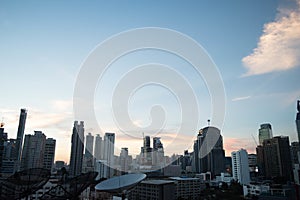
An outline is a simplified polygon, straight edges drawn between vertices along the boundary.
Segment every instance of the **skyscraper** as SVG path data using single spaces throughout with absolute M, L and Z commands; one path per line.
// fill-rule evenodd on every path
M 114 168 L 113 170 L 114 164 L 114 152 L 115 134 L 113 133 L 105 133 L 104 140 L 104 160 L 106 160 L 107 161 L 108 169 L 107 168 L 108 173 L 108 177 L 112 177 L 114 173 Z
M 259 144 L 262 145 L 262 144 L 265 139 L 269 139 L 273 137 L 271 124 L 267 123 L 263 124 L 260 125 L 259 134 Z
M 145 165 L 150 165 L 148 166 L 152 165 L 152 149 L 150 145 L 150 136 L 145 136 L 143 139 L 143 147 L 141 147 L 141 153 L 140 157 L 141 159 L 140 164 Z
M 197 136 L 197 140 L 194 141 L 194 154 L 193 165 L 194 171 L 198 173 L 202 173 L 211 172 L 212 175 L 215 176 L 219 174 L 224 171 L 225 167 L 224 160 L 225 162 L 225 152 L 223 148 L 223 139 L 218 128 L 210 126 L 199 130 L 199 134 Z M 214 139 L 217 139 L 217 141 L 214 145 Z
M 21 163 L 21 170 L 23 170 L 31 168 L 43 168 L 44 161 L 44 157 L 46 140 L 46 136 L 40 131 L 34 131 L 34 135 L 25 135 L 24 145 L 23 147 Z
M 43 164 L 43 168 L 50 170 L 51 170 L 54 164 L 55 150 L 56 144 L 56 140 L 52 138 L 47 138 L 46 141 L 45 146 L 44 159 Z
M 92 167 L 93 165 L 93 154 L 94 140 L 94 136 L 89 133 L 88 134 L 86 137 L 86 140 L 85 155 L 87 163 L 87 167 Z
M 289 137 L 287 136 L 278 136 L 271 139 L 268 139 L 264 140 L 262 148 L 263 148 L 263 154 L 264 164 L 265 176 L 268 178 L 276 177 L 278 176 L 285 177 L 287 181 L 288 180 L 292 180 L 292 166 L 290 150 L 289 141 Z
M 84 147 L 84 122 L 82 121 L 81 120 L 79 125 L 77 120 L 74 123 L 72 136 L 71 147 L 70 163 L 69 170 L 69 175 L 72 177 L 76 176 L 81 174 L 82 170 L 83 155 Z
M 129 168 L 129 164 L 128 160 L 129 162 L 128 153 L 128 148 L 121 148 L 120 157 L 120 162 L 121 170 L 122 174 L 125 174 L 128 170 Z
M 103 146 L 102 137 L 98 134 L 97 133 L 95 140 L 94 156 L 96 160 L 100 160 L 103 159 Z
M 153 140 L 152 158 L 152 165 L 157 166 L 164 166 L 165 162 L 164 164 L 164 152 L 163 145 L 159 137 L 154 137 Z
M 239 182 L 241 184 L 249 184 L 250 182 L 250 176 L 248 158 L 248 154 L 246 150 L 242 149 L 241 150 L 232 152 L 231 154 L 232 158 L 232 170 L 233 178 Z
M 297 103 L 297 111 L 298 111 L 296 115 L 296 127 L 298 135 L 298 140 L 300 143 L 300 100 L 298 100 Z
M 18 169 L 16 169 L 17 171 L 20 167 L 21 159 L 22 149 L 23 139 L 25 127 L 27 115 L 27 110 L 25 109 L 21 109 L 20 113 L 18 129 L 17 133 L 16 146 L 16 155 L 12 155 L 16 158 L 13 159 L 16 160 L 15 167 Z

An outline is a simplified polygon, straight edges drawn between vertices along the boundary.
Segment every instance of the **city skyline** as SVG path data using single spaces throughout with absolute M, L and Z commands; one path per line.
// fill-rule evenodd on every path
M 142 133 L 136 133 L 135 138 L 129 139 L 114 125 L 109 105 L 110 89 L 126 70 L 133 66 L 151 62 L 162 62 L 172 66 L 190 80 L 197 92 L 201 112 L 199 127 L 193 132 L 181 136 L 182 143 L 173 148 L 170 144 L 179 120 L 175 115 L 178 111 L 176 100 L 163 89 L 152 86 L 133 97 L 129 107 L 132 119 L 137 126 L 145 126 L 150 123 L 149 110 L 153 102 L 164 105 L 169 114 L 166 129 L 159 136 L 164 145 L 166 156 L 174 153 L 183 154 L 184 149 L 191 149 L 199 130 L 207 125 L 207 119 L 211 119 L 210 99 L 205 83 L 185 68 L 187 64 L 167 54 L 148 51 L 122 58 L 112 66 L 117 69 L 111 69 L 102 81 L 108 84 L 95 94 L 95 111 L 103 132 L 94 127 L 89 127 L 89 121 L 85 119 L 75 119 L 72 110 L 74 85 L 81 66 L 85 59 L 96 46 L 111 36 L 130 29 L 146 27 L 159 27 L 172 29 L 186 34 L 203 46 L 218 68 L 223 79 L 226 93 L 226 115 L 223 127 L 218 127 L 222 133 L 226 155 L 243 148 L 249 153 L 255 152 L 256 142 L 259 143 L 258 130 L 261 124 L 268 123 L 272 125 L 273 136 L 288 135 L 291 142 L 298 140 L 295 122 L 296 110 L 296 102 L 300 97 L 300 52 L 300 19 L 299 1 L 279 1 L 262 1 L 236 2 L 230 5 L 225 2 L 194 2 L 183 4 L 176 2 L 136 2 L 134 7 L 123 2 L 113 3 L 103 2 L 81 3 L 77 2 L 73 4 L 73 9 L 66 9 L 70 4 L 62 1 L 58 6 L 49 2 L 31 2 L 16 4 L 9 2 L 2 2 L 0 8 L 0 29 L 2 33 L 0 51 L 0 63 L 2 71 L 1 85 L 5 88 L 0 106 L 0 116 L 5 124 L 4 128 L 10 138 L 16 138 L 19 119 L 19 110 L 24 107 L 28 110 L 24 135 L 31 134 L 35 131 L 42 131 L 48 137 L 56 139 L 56 151 L 55 160 L 63 160 L 68 162 L 71 148 L 72 123 L 76 120 L 85 122 L 85 134 L 91 133 L 95 137 L 98 133 L 104 139 L 105 132 L 115 132 L 115 144 L 120 149 L 127 146 L 129 154 L 138 154 L 143 143 Z M 40 9 L 33 9 L 36 5 Z M 211 121 L 213 127 L 215 121 Z M 54 9 L 57 14 L 53 15 Z

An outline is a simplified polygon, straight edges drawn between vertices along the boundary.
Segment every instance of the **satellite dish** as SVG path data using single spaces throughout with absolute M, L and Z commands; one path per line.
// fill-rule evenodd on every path
M 146 174 L 128 174 L 120 176 L 111 178 L 99 183 L 95 187 L 96 190 L 105 192 L 114 193 L 123 193 L 123 192 L 131 189 L 137 185 L 139 183 L 146 178 Z

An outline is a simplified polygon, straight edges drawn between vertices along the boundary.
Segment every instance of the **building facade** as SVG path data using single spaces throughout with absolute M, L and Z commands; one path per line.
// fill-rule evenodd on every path
M 108 161 L 107 162 L 108 168 L 108 176 L 109 178 L 113 176 L 114 174 L 114 151 L 115 137 L 115 133 L 105 133 L 104 140 L 104 160 Z
M 218 128 L 210 126 L 199 130 L 199 134 L 197 136 L 197 140 L 194 141 L 193 167 L 194 172 L 198 173 L 202 173 L 211 172 L 212 176 L 215 177 L 216 175 L 220 175 L 225 169 L 225 152 L 223 148 L 223 139 Z
M 45 148 L 44 156 L 43 167 L 46 169 L 51 170 L 53 168 L 54 164 L 55 152 L 56 144 L 56 140 L 52 138 L 48 138 L 46 139 Z
M 248 159 L 248 154 L 246 150 L 242 149 L 241 150 L 235 151 L 231 153 L 232 159 L 232 172 L 233 178 L 239 182 L 241 184 L 249 184 L 250 182 L 250 175 Z
M 278 176 L 285 177 L 287 181 L 288 180 L 292 180 L 292 163 L 291 159 L 289 141 L 289 137 L 287 136 L 278 136 L 271 139 L 264 140 L 262 148 L 263 148 L 263 155 L 264 167 L 265 175 L 267 178 L 278 177 Z
M 263 124 L 261 124 L 259 130 L 259 136 L 258 134 L 259 140 L 259 144 L 262 145 L 264 140 L 267 139 L 271 139 L 273 137 L 271 124 L 267 123 Z
M 44 166 L 45 144 L 46 146 L 46 136 L 40 131 L 34 131 L 34 135 L 25 135 L 24 144 L 22 153 L 21 166 L 21 170 L 23 170 L 33 168 L 43 168 Z
M 69 175 L 72 177 L 80 175 L 82 172 L 83 153 L 84 149 L 84 122 L 82 121 L 81 120 L 79 124 L 78 121 L 75 121 L 74 123 L 72 136 L 71 147 L 70 163 L 69 168 Z

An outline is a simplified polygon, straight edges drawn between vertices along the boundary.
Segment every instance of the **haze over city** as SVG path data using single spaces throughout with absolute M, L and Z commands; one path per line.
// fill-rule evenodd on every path
M 56 151 L 55 160 L 63 160 L 69 163 L 73 120 L 85 120 L 85 135 L 89 132 L 103 136 L 105 132 L 116 132 L 115 147 L 129 147 L 129 154 L 138 154 L 143 143 L 142 133 L 133 133 L 134 137 L 129 137 L 118 130 L 112 115 L 111 101 L 114 89 L 121 78 L 134 67 L 148 63 L 160 63 L 172 67 L 184 76 L 191 85 L 197 96 L 199 108 L 199 126 L 192 132 L 177 136 L 182 140 L 176 146 L 172 145 L 173 134 L 180 125 L 180 105 L 171 92 L 157 85 L 150 85 L 137 90 L 128 103 L 128 111 L 134 124 L 143 128 L 151 123 L 150 110 L 153 105 L 162 105 L 166 113 L 165 127 L 159 135 L 165 146 L 165 154 L 172 155 L 173 153 L 182 154 L 185 149 L 191 149 L 198 130 L 206 126 L 212 112 L 211 98 L 203 78 L 194 73 L 189 63 L 167 52 L 148 49 L 131 53 L 122 57 L 113 63 L 99 82 L 95 94 L 95 112 L 100 128 L 89 126 L 89 121 L 85 119 L 75 119 L 73 112 L 73 93 L 76 80 L 83 63 L 90 53 L 102 42 L 113 35 L 132 29 L 147 27 L 158 27 L 170 29 L 180 32 L 192 38 L 204 48 L 217 67 L 223 80 L 226 97 L 226 113 L 223 127 L 219 127 L 224 140 L 224 146 L 227 156 L 236 149 L 245 148 L 250 153 L 255 152 L 258 140 L 258 130 L 261 123 L 272 123 L 273 135 L 285 135 L 290 137 L 290 141 L 297 141 L 297 136 L 295 124 L 296 108 L 296 101 L 300 96 L 300 1 L 269 0 L 263 1 L 256 0 L 247 2 L 234 1 L 234 3 L 215 1 L 192 1 L 184 4 L 178 1 L 152 2 L 135 2 L 131 4 L 124 2 L 45 2 L 0 2 L 0 55 L 2 96 L 0 104 L 0 117 L 5 124 L 5 130 L 11 138 L 16 138 L 20 108 L 28 109 L 25 134 L 31 134 L 35 131 L 42 131 L 48 137 L 56 138 Z M 210 123 L 214 125 L 213 119 Z

